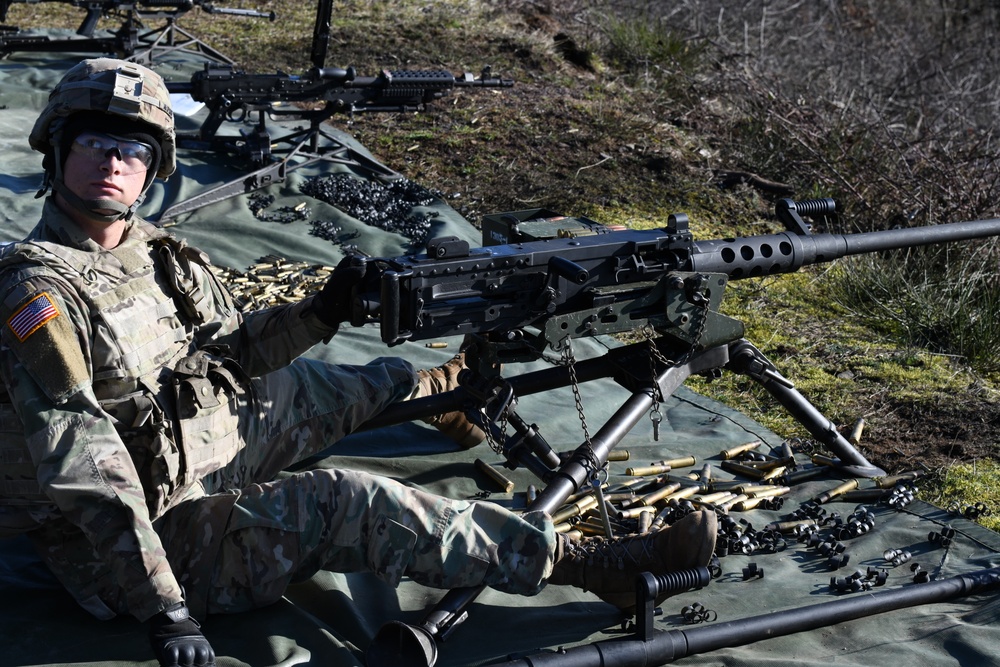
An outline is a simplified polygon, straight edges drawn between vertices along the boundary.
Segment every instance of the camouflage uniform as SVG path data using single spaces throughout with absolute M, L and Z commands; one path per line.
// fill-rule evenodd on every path
M 426 585 L 451 588 L 484 584 L 514 593 L 535 593 L 552 570 L 557 536 L 545 514 L 516 516 L 492 504 L 448 500 L 371 475 L 342 470 L 311 471 L 272 481 L 282 469 L 329 446 L 394 401 L 408 397 L 415 384 L 415 371 L 403 360 L 383 358 L 364 366 L 336 366 L 298 356 L 335 333 L 312 314 L 309 300 L 242 316 L 208 267 L 206 256 L 135 218 L 122 244 L 107 251 L 91 240 L 49 200 L 40 222 L 27 239 L 0 252 L 0 287 L 3 291 L 0 366 L 8 396 L 0 396 L 0 536 L 27 533 L 48 565 L 81 605 L 100 618 L 128 612 L 145 621 L 184 597 L 193 613 L 242 611 L 277 600 L 289 584 L 322 569 L 373 572 L 395 585 L 404 574 Z

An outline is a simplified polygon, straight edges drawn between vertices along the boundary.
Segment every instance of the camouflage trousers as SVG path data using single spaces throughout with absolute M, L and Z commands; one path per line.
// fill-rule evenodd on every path
M 450 500 L 380 477 L 354 471 L 323 469 L 291 474 L 280 471 L 329 447 L 393 402 L 410 395 L 416 376 L 408 362 L 385 358 L 363 366 L 336 366 L 311 360 L 299 360 L 286 369 L 255 380 L 251 399 L 242 405 L 241 434 L 246 444 L 235 460 L 203 480 L 206 495 L 183 502 L 158 519 L 155 525 L 194 614 L 240 612 L 279 600 L 289 584 L 306 579 L 321 569 L 343 572 L 370 571 L 394 586 L 405 575 L 424 585 L 445 588 L 486 585 L 511 593 L 532 594 L 539 590 L 552 569 L 556 537 L 548 517 L 540 513 L 519 516 L 493 504 Z
M 302 358 L 284 369 L 253 380 L 253 389 L 239 405 L 241 449 L 232 463 L 201 480 L 199 493 L 175 506 L 153 522 L 193 615 L 240 612 L 278 601 L 289 584 L 306 579 L 321 569 L 342 572 L 370 571 L 395 586 L 404 575 L 425 585 L 446 588 L 486 585 L 511 593 L 531 594 L 538 591 L 552 569 L 556 537 L 548 516 L 540 513 L 517 516 L 494 504 L 450 500 L 380 477 L 354 471 L 326 469 L 290 474 L 284 469 L 331 446 L 392 403 L 410 396 L 416 380 L 413 368 L 405 361 L 386 357 L 362 366 L 340 366 Z M 48 566 L 85 608 L 100 619 L 129 613 L 124 592 L 81 531 L 64 519 L 55 519 L 31 535 Z

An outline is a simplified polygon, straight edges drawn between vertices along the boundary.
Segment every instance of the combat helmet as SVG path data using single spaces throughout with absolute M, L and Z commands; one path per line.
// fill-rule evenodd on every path
M 62 170 L 68 143 L 67 130 L 73 131 L 74 123 L 86 119 L 91 126 L 96 119 L 111 128 L 129 127 L 152 140 L 158 161 L 149 171 L 140 198 L 133 206 L 107 221 L 130 216 L 141 202 L 155 177 L 167 178 L 176 170 L 176 142 L 173 113 L 167 88 L 160 75 L 148 68 L 132 62 L 109 58 L 96 58 L 82 61 L 68 71 L 50 93 L 48 101 L 29 134 L 29 143 L 32 148 L 44 154 L 45 181 L 37 196 L 42 196 L 50 186 L 64 196 L 68 194 L 62 184 Z M 94 215 L 93 207 L 80 202 L 70 193 L 70 203 Z

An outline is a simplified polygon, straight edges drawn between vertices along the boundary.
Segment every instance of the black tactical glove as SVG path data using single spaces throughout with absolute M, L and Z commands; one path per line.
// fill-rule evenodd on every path
M 207 640 L 201 632 L 199 624 L 191 617 L 185 604 L 181 601 L 153 617 L 149 622 L 150 628 L 149 636 L 151 645 L 161 667 L 215 667 L 215 653 Z
M 352 255 L 346 255 L 339 263 L 322 289 L 316 296 L 314 302 L 314 311 L 317 317 L 327 326 L 335 328 L 341 323 L 351 321 L 352 290 L 365 277 L 367 262 L 363 257 Z

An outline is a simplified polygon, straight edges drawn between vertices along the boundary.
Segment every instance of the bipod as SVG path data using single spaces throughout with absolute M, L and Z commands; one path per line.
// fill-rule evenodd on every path
M 611 376 L 632 392 L 588 442 L 584 442 L 551 476 L 551 480 L 528 506 L 528 511 L 544 511 L 552 515 L 572 494 L 589 485 L 593 462 L 603 465 L 614 447 L 632 430 L 654 405 L 657 393 L 651 380 L 640 386 L 628 387 L 624 376 L 637 376 L 649 369 L 649 360 L 636 350 L 649 348 L 643 343 L 612 349 L 600 357 L 576 363 L 576 379 L 580 382 Z M 366 660 L 369 667 L 432 667 L 437 661 L 437 642 L 445 640 L 468 616 L 468 608 L 484 590 L 485 586 L 449 590 L 418 627 L 392 620 L 381 627 L 367 650 Z M 728 361 L 728 347 L 718 346 L 688 355 L 685 363 L 664 368 L 654 379 L 662 396 L 670 395 L 693 374 L 720 367 Z M 563 366 L 511 377 L 509 381 L 516 395 L 524 395 L 570 385 L 570 371 Z M 385 426 L 387 419 L 399 419 L 406 411 L 413 415 L 414 407 L 440 409 L 448 394 L 439 395 L 396 404 L 383 412 L 372 426 Z M 420 401 L 427 401 L 423 406 L 413 406 Z M 641 365 L 635 363 L 641 357 Z M 424 415 L 436 414 L 424 411 Z
M 347 145 L 324 128 L 320 119 L 312 119 L 308 128 L 295 131 L 272 141 L 264 125 L 265 110 L 261 110 L 259 122 L 253 133 L 240 137 L 224 138 L 216 137 L 206 142 L 194 139 L 185 147 L 200 147 L 221 145 L 231 152 L 254 152 L 253 161 L 258 163 L 267 162 L 263 166 L 241 177 L 204 191 L 169 207 L 160 214 L 157 223 L 161 225 L 165 222 L 217 202 L 237 196 L 248 194 L 275 184 L 284 182 L 290 172 L 319 161 L 346 165 L 385 181 L 399 180 L 403 176 L 373 158 Z M 290 144 L 291 148 L 275 151 L 273 145 Z M 284 156 L 272 162 L 273 153 L 279 153 Z
M 855 477 L 884 477 L 887 473 L 871 463 L 836 429 L 835 425 L 818 410 L 795 388 L 793 383 L 781 375 L 773 364 L 754 346 L 743 338 L 730 344 L 728 370 L 750 377 L 757 382 L 818 440 L 837 456 L 834 467 Z

